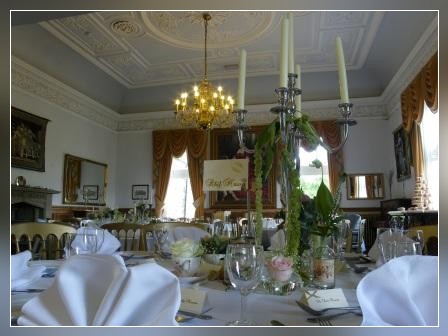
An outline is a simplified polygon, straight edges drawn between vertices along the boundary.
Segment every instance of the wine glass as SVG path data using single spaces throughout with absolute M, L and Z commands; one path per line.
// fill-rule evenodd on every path
M 163 251 L 163 247 L 166 242 L 168 239 L 168 230 L 165 228 L 160 228 L 162 229 L 157 229 L 153 231 L 153 233 L 156 251 L 155 252 L 156 254 L 163 258 L 166 256 L 165 252 Z
M 64 256 L 66 259 L 73 255 L 84 254 L 93 254 L 97 252 L 97 237 L 95 234 L 81 233 L 76 233 L 72 234 L 68 234 L 65 242 L 64 251 L 65 252 Z
M 247 297 L 251 290 L 256 288 L 260 280 L 263 262 L 263 247 L 249 244 L 229 244 L 227 248 L 225 260 L 225 267 L 232 286 L 240 290 L 241 298 L 241 310 L 240 319 L 235 321 L 230 322 L 226 325 L 239 326 L 244 326 L 257 325 L 252 321 L 248 320 L 246 317 L 246 309 Z

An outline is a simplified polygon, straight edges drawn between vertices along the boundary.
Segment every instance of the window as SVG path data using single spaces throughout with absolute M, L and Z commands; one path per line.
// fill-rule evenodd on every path
M 171 168 L 170 178 L 166 196 L 163 216 L 174 219 L 181 218 L 194 218 L 195 208 L 193 204 L 193 198 L 188 171 L 187 155 L 186 151 L 182 156 L 178 158 L 173 158 Z
M 314 152 L 308 152 L 302 148 L 300 148 L 300 174 L 301 186 L 305 194 L 312 198 L 315 197 L 322 178 L 321 169 L 317 169 L 309 166 L 313 160 L 318 159 L 322 163 L 323 167 L 323 179 L 325 184 L 329 187 L 328 157 L 326 150 L 322 146 L 318 146 Z
M 429 188 L 431 196 L 431 205 L 434 209 L 438 209 L 439 203 L 439 126 L 439 113 L 434 113 L 425 105 L 421 126 L 422 143 L 425 169 L 425 179 Z

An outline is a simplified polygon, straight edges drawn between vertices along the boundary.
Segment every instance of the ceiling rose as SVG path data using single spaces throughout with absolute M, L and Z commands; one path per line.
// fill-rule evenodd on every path
M 273 29 L 274 24 L 275 12 L 231 12 L 217 11 L 215 12 L 209 12 L 213 19 L 210 23 L 209 28 L 209 48 L 216 48 L 237 47 L 245 44 L 265 35 L 269 31 Z M 177 47 L 192 49 L 203 49 L 203 36 L 201 31 L 198 26 L 203 26 L 202 12 L 152 12 L 142 12 L 142 19 L 149 31 L 148 33 L 161 41 Z

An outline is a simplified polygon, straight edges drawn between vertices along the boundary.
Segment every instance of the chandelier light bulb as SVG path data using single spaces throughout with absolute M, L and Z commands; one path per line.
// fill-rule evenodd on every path
M 198 86 L 195 85 L 193 88 L 193 89 L 195 92 L 198 91 Z
M 218 92 L 221 92 L 223 90 L 221 86 L 218 86 Z

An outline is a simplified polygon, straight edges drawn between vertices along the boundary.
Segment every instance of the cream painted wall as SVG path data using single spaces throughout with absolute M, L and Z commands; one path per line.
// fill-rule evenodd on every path
M 11 168 L 11 183 L 20 175 L 24 176 L 30 186 L 48 187 L 62 192 L 53 196 L 53 205 L 62 205 L 63 169 L 64 157 L 66 153 L 108 164 L 108 183 L 106 199 L 106 205 L 115 206 L 116 186 L 116 167 L 117 137 L 116 133 L 79 116 L 47 101 L 24 92 L 19 89 L 12 88 L 11 97 L 12 106 L 50 120 L 47 127 L 45 157 L 45 172 L 39 172 L 15 168 Z
M 118 140 L 117 149 L 117 181 L 116 206 L 122 208 L 133 207 L 133 202 L 131 196 L 132 184 L 148 184 L 152 187 L 152 131 L 137 132 L 117 133 Z

